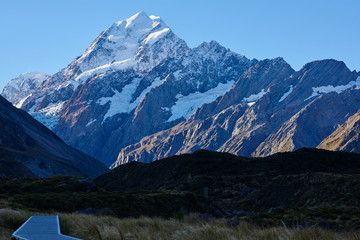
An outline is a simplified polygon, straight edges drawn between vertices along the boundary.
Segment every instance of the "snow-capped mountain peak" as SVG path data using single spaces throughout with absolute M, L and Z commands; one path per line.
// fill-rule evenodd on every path
M 66 142 L 109 165 L 118 157 L 118 163 L 124 163 L 130 161 L 151 161 L 163 157 L 192 151 L 201 148 L 223 151 L 229 151 L 241 155 L 265 155 L 279 151 L 288 151 L 301 147 L 315 147 L 334 130 L 335 124 L 341 124 L 350 116 L 359 111 L 360 91 L 360 82 L 359 73 L 350 71 L 344 63 L 332 59 L 317 61 L 307 64 L 299 71 L 295 72 L 282 58 L 260 60 L 249 59 L 222 46 L 215 41 L 205 42 L 190 50 L 184 41 L 178 38 L 159 16 L 149 16 L 144 12 L 140 12 L 127 19 L 116 22 L 102 32 L 87 49 L 82 56 L 75 59 L 64 69 L 49 77 L 31 79 L 32 87 L 26 85 L 27 80 L 21 79 L 10 82 L 4 96 L 9 93 L 15 99 L 7 98 L 50 128 Z M 16 84 L 15 91 L 9 88 Z
M 26 72 L 13 79 L 4 87 L 2 95 L 16 106 L 19 103 L 21 99 L 27 97 L 33 91 L 39 87 L 46 79 L 50 77 L 51 76 L 46 73 L 42 72 Z
M 149 48 L 163 38 L 171 34 L 172 32 L 160 18 L 153 15 L 149 17 L 146 13 L 142 11 L 125 20 L 119 21 L 115 23 L 109 28 L 103 31 L 100 35 L 90 46 L 81 57 L 73 62 L 69 73 L 74 73 L 74 68 L 76 69 L 75 76 L 90 70 L 115 63 L 121 62 L 132 63 L 134 66 L 146 58 L 141 58 L 142 49 Z M 166 52 L 162 55 L 150 56 L 157 59 L 151 59 L 147 62 L 148 66 L 144 67 L 147 70 L 151 69 L 157 63 L 167 57 L 172 57 L 174 51 L 171 49 L 166 49 Z M 181 41 L 173 33 L 170 40 Z M 182 43 L 183 47 L 187 48 L 186 43 Z
M 77 88 L 88 80 L 101 76 L 117 72 L 121 73 L 122 77 L 118 76 L 119 80 L 127 74 L 131 74 L 131 72 L 136 72 L 140 77 L 147 74 L 155 66 L 165 59 L 172 58 L 183 55 L 189 48 L 183 40 L 178 38 L 162 20 L 161 18 L 153 15 L 149 16 L 142 11 L 124 20 L 116 22 L 102 32 L 92 43 L 86 50 L 84 54 L 74 59 L 68 66 L 52 76 L 44 74 L 33 74 L 36 78 L 31 76 L 27 73 L 25 77 L 19 77 L 9 83 L 2 94 L 4 96 L 19 108 L 25 109 L 30 112 L 35 117 L 52 129 L 57 122 L 59 112 Z M 120 87 L 117 86 L 119 92 L 122 92 Z M 153 86 L 151 82 L 147 87 Z M 103 83 L 106 85 L 110 83 Z
M 126 22 L 126 28 L 132 27 L 135 25 L 139 24 L 141 25 L 152 24 L 152 27 L 154 27 L 162 22 L 162 24 L 164 24 L 161 20 L 161 18 L 153 15 L 149 16 L 143 11 L 139 11 L 141 12 L 135 14 L 129 18 L 124 21 L 121 21 L 117 22 L 118 25 L 122 23 L 122 22 Z

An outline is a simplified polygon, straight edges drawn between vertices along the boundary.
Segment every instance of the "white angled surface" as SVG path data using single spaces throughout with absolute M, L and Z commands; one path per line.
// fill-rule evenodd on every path
M 13 237 L 24 240 L 81 240 L 79 239 L 63 235 L 60 232 L 59 220 L 58 216 L 32 216 L 17 230 L 13 233 Z

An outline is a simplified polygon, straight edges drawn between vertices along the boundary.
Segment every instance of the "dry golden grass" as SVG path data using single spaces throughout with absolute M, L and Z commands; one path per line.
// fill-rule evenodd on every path
M 347 239 L 360 240 L 360 233 L 338 233 L 331 231 L 327 231 L 316 228 L 298 229 L 290 229 L 283 227 L 261 229 L 244 222 L 235 227 L 231 227 L 227 225 L 225 220 L 213 220 L 207 221 L 201 220 L 193 215 L 186 216 L 181 220 L 172 219 L 166 220 L 158 218 L 149 218 L 145 217 L 134 219 L 121 219 L 110 216 L 97 216 L 74 214 L 59 214 L 62 233 L 71 236 L 89 240 L 131 240 L 137 239 L 142 240 L 148 239 L 152 240 L 168 239 L 183 240 L 231 240 L 274 239 L 304 240 L 321 239 L 331 240 L 334 239 Z M 0 240 L 9 240 L 13 231 L 32 215 L 36 215 L 36 213 L 24 212 L 19 213 L 8 211 L 0 212 Z
M 27 212 L 25 212 L 9 211 L 5 210 L 0 212 L 0 240 L 9 240 L 13 232 L 25 222 L 32 214 Z

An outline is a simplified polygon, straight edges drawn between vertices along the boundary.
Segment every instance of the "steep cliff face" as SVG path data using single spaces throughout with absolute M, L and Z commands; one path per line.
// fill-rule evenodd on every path
M 287 121 L 281 125 L 281 127 L 274 131 L 257 149 L 254 154 L 257 156 L 264 156 L 278 152 L 283 152 L 292 151 L 304 147 L 317 147 L 327 136 L 333 132 L 337 125 L 344 123 L 347 114 L 352 114 L 358 111 L 359 107 L 355 103 L 360 100 L 360 90 L 353 90 L 351 91 L 346 91 L 340 94 L 334 93 L 325 94 L 310 103 Z
M 146 74 L 138 72 L 131 68 L 126 70 L 119 70 L 102 75 L 93 77 L 77 88 L 59 113 L 59 121 L 53 131 L 71 145 L 100 159 L 109 164 L 113 162 L 122 148 L 138 141 L 143 137 L 168 128 L 190 117 L 202 104 L 211 102 L 228 91 L 241 74 L 257 61 L 252 61 L 221 46 L 215 42 L 201 44 L 198 48 L 189 50 L 180 57 L 167 59 L 159 64 Z
M 112 167 L 131 161 L 143 161 L 148 162 L 172 155 L 190 152 L 202 148 L 233 153 L 244 156 L 264 156 L 278 152 L 291 151 L 304 147 L 315 147 L 334 130 L 337 125 L 345 122 L 348 116 L 358 111 L 359 89 L 360 79 L 356 72 L 351 72 L 344 63 L 333 60 L 316 61 L 305 65 L 300 71 L 294 72 L 283 60 L 276 59 L 261 61 L 243 74 L 230 91 L 212 103 L 203 105 L 193 116 L 190 120 L 181 123 L 172 128 L 144 138 L 139 143 L 128 146 L 121 151 L 117 160 Z M 257 94 L 249 92 L 247 85 L 253 87 L 258 85 Z M 272 69 L 267 66 L 274 66 Z
M 348 118 L 345 122 L 337 127 L 336 130 L 327 137 L 319 144 L 318 148 L 336 151 L 360 152 L 360 112 L 358 112 Z M 347 112 L 344 118 L 350 116 Z
M 331 60 L 324 60 L 310 63 L 304 66 L 299 72 L 295 74 L 291 77 L 296 78 L 295 84 L 290 87 L 291 92 L 283 101 L 285 105 L 279 107 L 286 112 L 284 116 L 278 114 L 280 108 L 275 108 L 274 118 L 282 118 L 281 125 L 276 126 L 269 135 L 259 146 L 253 154 L 255 156 L 264 156 L 278 152 L 291 151 L 304 147 L 315 147 L 327 136 L 333 131 L 337 124 L 341 124 L 346 120 L 345 116 L 348 112 L 355 113 L 359 108 L 355 103 L 358 99 L 359 95 L 359 91 L 355 89 L 360 83 L 360 79 L 355 72 L 351 72 L 342 62 Z
M 249 131 L 255 126 L 250 123 L 244 124 L 239 124 L 243 116 L 253 116 L 254 111 L 263 111 L 257 107 L 259 102 L 269 94 L 268 92 L 277 82 L 281 82 L 288 77 L 293 71 L 291 67 L 282 59 L 274 59 L 261 61 L 242 74 L 231 89 L 221 97 L 221 96 L 212 103 L 206 104 L 199 108 L 189 120 L 181 123 L 172 128 L 144 138 L 138 143 L 124 148 L 120 153 L 117 161 L 111 166 L 113 167 L 126 162 L 138 160 L 148 162 L 177 154 L 191 152 L 201 148 L 205 149 L 218 150 L 226 144 L 231 137 L 240 135 L 235 133 L 237 125 L 241 125 Z
M 10 103 L 0 96 L 0 158 L 0 175 L 21 177 L 34 176 L 45 177 L 56 174 L 77 175 L 77 176 L 94 177 L 107 171 L 105 165 L 98 161 L 65 144 L 64 142 L 48 129 L 34 119 L 24 111 L 15 108 Z

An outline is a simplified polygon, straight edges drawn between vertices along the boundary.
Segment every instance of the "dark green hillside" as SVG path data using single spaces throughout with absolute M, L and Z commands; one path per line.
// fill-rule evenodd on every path
M 89 179 L 84 179 L 79 177 L 56 175 L 48 178 L 22 178 L 0 177 L 0 209 L 5 208 L 9 206 L 16 209 L 24 209 L 49 212 L 50 211 L 66 212 L 70 213 L 74 212 L 98 214 L 109 214 L 121 217 L 157 216 L 166 217 L 177 217 L 189 212 L 212 212 L 216 209 L 211 206 L 209 201 L 202 197 L 187 192 L 173 191 L 170 190 L 134 191 L 127 193 L 106 191 L 98 187 Z
M 301 149 L 294 152 L 280 153 L 264 158 L 244 158 L 229 154 L 202 150 L 193 153 L 176 156 L 146 164 L 134 162 L 120 166 L 106 174 L 99 177 L 95 180 L 96 184 L 110 191 L 127 191 L 135 189 L 174 189 L 182 191 L 189 191 L 200 194 L 204 193 L 204 188 L 208 188 L 209 198 L 224 209 L 253 211 L 264 210 L 274 207 L 330 207 L 339 206 L 360 207 L 360 159 L 360 155 L 352 153 L 336 152 L 314 149 Z
M 195 212 L 206 218 L 213 217 L 221 217 L 230 218 L 234 221 L 246 221 L 261 226 L 280 226 L 284 223 L 288 226 L 295 227 L 299 226 L 308 227 L 321 223 L 321 227 L 341 230 L 360 229 L 360 155 L 358 154 L 311 149 L 302 149 L 295 152 L 281 153 L 265 158 L 244 158 L 229 154 L 201 150 L 194 153 L 171 157 L 148 164 L 134 162 L 120 166 L 94 180 L 68 176 L 55 176 L 47 178 L 20 178 L 0 177 L 0 208 L 8 207 L 20 209 L 27 209 L 39 211 L 84 212 L 95 214 L 111 214 L 120 217 L 154 216 L 169 217 L 181 217 L 185 214 Z

